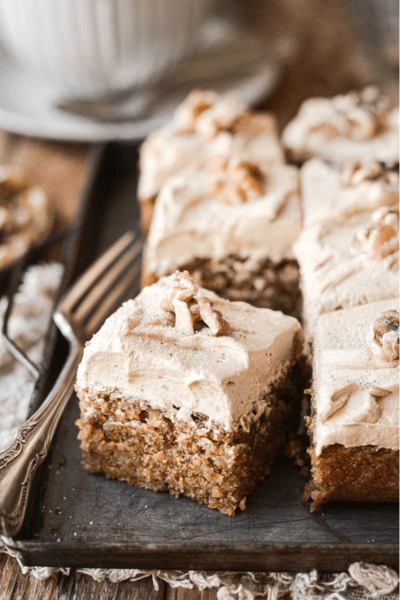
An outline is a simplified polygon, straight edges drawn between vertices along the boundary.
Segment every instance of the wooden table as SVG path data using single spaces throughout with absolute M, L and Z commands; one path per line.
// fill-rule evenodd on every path
M 262 107 L 273 111 L 277 116 L 280 128 L 295 114 L 302 100 L 312 95 L 329 95 L 364 85 L 370 77 L 368 66 L 348 24 L 337 0 L 268 0 L 247 0 L 239 5 L 242 20 L 258 34 L 269 40 L 276 40 L 284 36 L 296 41 L 296 50 L 287 53 L 283 60 L 284 71 L 280 86 Z M 99 583 L 86 575 L 73 573 L 68 576 L 59 574 L 42 581 L 23 575 L 16 561 L 4 555 L 0 555 L 0 599 L 5 600 L 73 600 L 121 600 L 125 599 L 150 600 L 216 600 L 217 594 L 215 590 L 200 591 L 183 589 L 174 589 L 162 582 L 156 591 L 150 578 L 135 582 L 114 583 L 107 581 Z M 0 132 L 0 164 L 13 163 L 20 164 L 31 180 L 40 185 L 52 196 L 64 221 L 70 221 L 76 213 L 81 190 L 88 164 L 88 150 L 86 146 L 42 141 Z

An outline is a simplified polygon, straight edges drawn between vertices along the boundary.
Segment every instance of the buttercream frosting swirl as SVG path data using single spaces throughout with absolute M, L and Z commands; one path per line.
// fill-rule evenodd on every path
M 363 90 L 329 98 L 310 98 L 304 102 L 294 120 L 289 123 L 283 133 L 283 142 L 298 160 L 304 160 L 312 156 L 321 156 L 333 162 L 342 164 L 344 161 L 364 157 L 374 158 L 388 162 L 398 161 L 398 127 L 394 111 L 390 110 L 388 100 L 382 96 L 376 87 L 370 86 Z
M 304 229 L 295 245 L 295 254 L 299 262 L 302 275 L 302 284 L 305 327 L 312 333 L 318 316 L 324 313 L 365 303 L 398 297 L 399 291 L 398 266 L 398 247 L 396 250 L 396 237 L 385 238 L 387 231 L 384 223 L 382 237 L 374 234 L 370 242 L 371 233 L 365 235 L 367 245 L 371 242 L 371 247 L 364 248 L 354 248 L 352 239 L 357 238 L 357 244 L 363 244 L 360 232 L 370 232 L 371 211 L 360 211 L 349 216 L 345 215 L 319 223 Z M 386 210 L 376 213 L 376 219 L 380 221 Z M 376 232 L 380 231 L 381 226 L 376 224 Z
M 224 202 L 220 195 L 233 191 L 223 183 L 218 194 L 210 189 L 209 172 L 204 169 L 187 170 L 167 182 L 161 189 L 155 207 L 145 252 L 144 263 L 147 272 L 160 276 L 170 273 L 195 259 L 206 258 L 220 260 L 230 255 L 246 258 L 251 255 L 261 258 L 268 257 L 275 261 L 292 255 L 292 246 L 300 231 L 301 222 L 298 173 L 296 167 L 261 163 L 259 167 L 262 177 L 260 185 L 267 185 L 259 197 L 252 186 L 244 189 L 248 201 L 236 201 L 237 183 L 231 182 L 236 189 L 234 198 Z M 244 188 L 241 181 L 239 187 Z
M 304 223 L 306 227 L 317 222 L 328 221 L 341 216 L 350 216 L 355 213 L 369 209 L 373 210 L 381 206 L 390 206 L 398 204 L 399 196 L 399 176 L 396 166 L 388 167 L 375 160 L 358 160 L 345 163 L 340 171 L 318 158 L 313 158 L 302 167 L 301 172 Z M 320 202 L 323 196 L 324 201 Z

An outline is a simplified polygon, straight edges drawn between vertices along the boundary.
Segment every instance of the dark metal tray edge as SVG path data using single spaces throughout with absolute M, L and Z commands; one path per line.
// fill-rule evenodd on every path
M 399 545 L 387 544 L 351 544 L 347 543 L 329 544 L 269 544 L 263 543 L 245 544 L 241 543 L 223 544 L 203 544 L 183 543 L 175 544 L 113 543 L 108 545 L 82 542 L 66 543 L 19 541 L 4 539 L 8 548 L 14 552 L 20 553 L 26 566 L 80 567 L 105 568 L 121 568 L 191 570 L 242 570 L 261 571 L 265 570 L 278 571 L 317 569 L 327 571 L 331 570 L 334 562 L 334 570 L 347 570 L 351 563 L 362 561 L 372 562 L 398 568 L 399 552 Z
M 29 566 L 112 568 L 175 569 L 254 571 L 299 571 L 314 568 L 327 571 L 346 570 L 354 561 L 364 561 L 384 564 L 398 569 L 399 553 L 398 544 L 386 543 L 340 543 L 335 544 L 313 543 L 296 544 L 284 543 L 269 543 L 261 542 L 246 544 L 240 542 L 199 544 L 191 542 L 152 544 L 129 542 L 115 542 L 108 544 L 82 541 L 66 542 L 42 542 L 29 538 L 29 525 L 15 539 L 3 538 L 6 547 L 19 555 L 24 565 Z M 97 181 L 107 154 L 107 147 L 94 147 L 95 161 L 88 179 L 84 195 L 85 213 L 78 224 L 79 232 L 76 239 L 77 252 L 71 263 L 71 271 L 69 281 L 73 281 L 85 268 L 90 257 L 86 255 L 82 236 L 90 233 L 89 238 L 95 235 L 95 228 L 90 220 L 93 215 Z M 86 242 L 86 247 L 91 244 L 90 240 Z

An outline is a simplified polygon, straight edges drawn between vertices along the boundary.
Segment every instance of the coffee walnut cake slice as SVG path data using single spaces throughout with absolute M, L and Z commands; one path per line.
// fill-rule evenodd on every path
M 147 232 L 150 225 L 154 203 L 162 186 L 173 176 L 178 174 L 189 167 L 202 168 L 214 156 L 234 156 L 238 154 L 247 160 L 277 163 L 284 164 L 283 148 L 278 138 L 275 118 L 271 114 L 251 111 L 233 94 L 219 95 L 211 90 L 193 90 L 176 110 L 173 121 L 168 125 L 151 134 L 144 142 L 140 151 L 140 175 L 138 187 L 138 198 L 141 211 L 142 228 Z
M 300 232 L 301 214 L 298 170 L 293 166 L 245 160 L 238 157 L 227 158 L 221 156 L 212 158 L 204 169 L 189 169 L 170 179 L 162 188 L 158 196 L 143 259 L 143 286 L 177 270 L 188 270 L 200 285 L 227 299 L 248 302 L 255 306 L 277 310 L 296 317 L 300 315 L 300 297 L 298 265 L 293 256 L 292 247 Z
M 307 493 L 313 500 L 312 510 L 317 506 L 330 500 L 375 501 L 398 501 L 399 493 L 399 300 L 393 299 L 336 311 L 321 316 L 318 321 L 314 341 L 312 412 L 308 424 L 312 442 L 310 453 L 312 461 L 312 480 L 307 488 Z
M 156 491 L 168 491 L 175 496 L 184 495 L 232 517 L 237 509 L 245 509 L 246 497 L 268 473 L 273 462 L 285 444 L 286 434 L 297 427 L 304 380 L 303 371 L 303 335 L 298 321 L 279 312 L 256 308 L 242 302 L 231 302 L 199 287 L 187 272 L 178 272 L 147 287 L 134 299 L 127 302 L 111 316 L 87 345 L 77 376 L 77 390 L 80 400 L 79 436 L 84 456 L 84 465 L 88 470 Z

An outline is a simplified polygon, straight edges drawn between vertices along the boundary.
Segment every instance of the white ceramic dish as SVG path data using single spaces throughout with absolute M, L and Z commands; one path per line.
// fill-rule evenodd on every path
M 163 75 L 169 69 L 175 66 L 186 56 L 192 54 L 199 40 L 199 35 L 207 13 L 205 0 L 11 0 L 0 0 L 0 34 L 4 44 L 26 69 L 32 70 L 57 89 L 60 97 L 94 99 L 130 89 L 143 90 L 148 83 Z
M 12 132 L 37 137 L 70 141 L 106 141 L 117 140 L 132 141 L 140 139 L 166 123 L 170 119 L 175 108 L 193 88 L 210 88 L 220 92 L 235 91 L 243 102 L 253 105 L 272 91 L 278 79 L 279 69 L 271 47 L 262 45 L 250 35 L 239 31 L 219 21 L 211 21 L 203 28 L 201 51 L 181 64 L 179 68 L 167 76 L 153 88 L 148 90 L 152 99 L 147 113 L 136 120 L 123 115 L 129 114 L 129 98 L 114 111 L 120 120 L 97 120 L 90 117 L 90 104 L 78 104 L 65 110 L 58 107 L 56 90 L 14 61 L 4 48 L 0 45 L 0 128 Z

